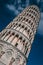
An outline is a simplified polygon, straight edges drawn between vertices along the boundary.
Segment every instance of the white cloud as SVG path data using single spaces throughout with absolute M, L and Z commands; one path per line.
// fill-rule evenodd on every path
M 26 0 L 26 6 L 30 5 L 29 4 L 29 0 Z
M 18 3 L 21 3 L 21 0 L 18 0 Z
M 13 11 L 15 10 L 15 7 L 12 5 L 7 4 L 6 7 Z
M 10 10 L 16 15 L 20 13 L 19 12 L 18 9 L 17 11 L 14 5 L 11 5 L 7 4 L 6 7 Z
M 18 10 L 22 10 L 21 11 L 25 8 L 22 8 L 20 5 L 18 8 Z

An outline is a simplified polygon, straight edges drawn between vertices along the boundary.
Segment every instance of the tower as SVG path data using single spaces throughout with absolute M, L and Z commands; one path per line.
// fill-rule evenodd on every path
M 22 13 L 21 13 L 14 19 L 13 20 L 0 34 L 0 65 L 26 65 L 27 59 L 30 52 L 32 43 L 33 43 L 34 37 L 38 26 L 40 17 L 40 12 L 38 7 L 34 5 L 30 6 L 24 9 Z

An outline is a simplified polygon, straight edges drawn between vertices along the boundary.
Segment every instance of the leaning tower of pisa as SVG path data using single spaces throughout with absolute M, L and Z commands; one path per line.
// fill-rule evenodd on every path
M 0 65 L 26 65 L 27 60 L 31 49 L 31 46 L 33 42 L 36 31 L 38 26 L 40 17 L 40 13 L 39 8 L 35 5 L 31 5 L 33 6 L 30 6 L 24 9 L 22 13 L 21 13 L 14 19 L 13 20 L 0 34 Z

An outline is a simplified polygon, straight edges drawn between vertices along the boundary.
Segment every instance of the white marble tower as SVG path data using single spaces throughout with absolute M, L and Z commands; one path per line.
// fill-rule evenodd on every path
M 40 12 L 38 7 L 34 5 L 30 6 L 24 9 L 22 13 L 21 13 L 14 19 L 13 20 L 1 33 L 0 31 L 0 65 L 26 65 L 27 59 L 29 55 L 31 48 L 31 46 L 33 42 L 36 31 L 39 23 L 40 16 Z

